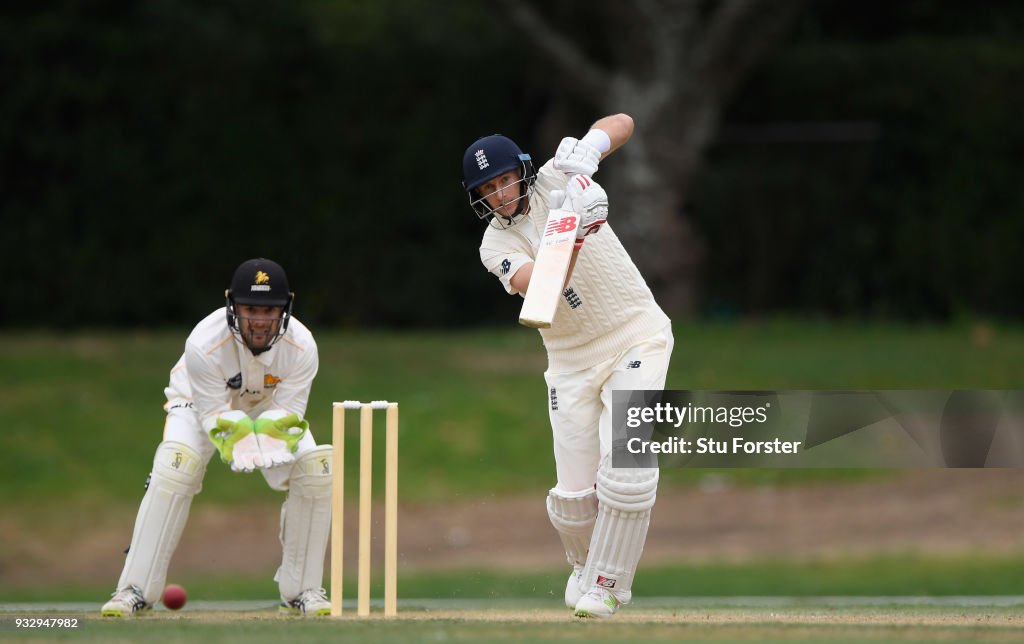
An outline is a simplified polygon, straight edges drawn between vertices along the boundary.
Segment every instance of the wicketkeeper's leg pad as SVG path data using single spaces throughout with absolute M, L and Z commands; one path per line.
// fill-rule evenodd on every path
M 646 540 L 652 508 L 655 502 L 659 472 L 657 468 L 613 468 L 610 454 L 602 460 L 597 479 L 598 514 L 590 544 L 590 551 L 583 574 L 583 588 L 598 584 L 614 592 L 621 602 L 627 603 L 631 597 L 631 587 L 637 566 Z
M 282 562 L 274 578 L 279 584 L 281 599 L 288 601 L 293 600 L 304 590 L 322 588 L 324 563 L 331 525 L 332 459 L 332 446 L 322 445 L 300 455 L 291 468 L 288 496 L 282 506 L 280 538 L 283 550 Z
M 118 583 L 118 590 L 133 585 L 141 589 L 147 603 L 153 604 L 160 599 L 165 583 L 170 560 L 179 542 L 181 534 L 187 521 L 192 499 L 200 490 L 206 467 L 206 460 L 190 446 L 174 441 L 164 441 L 158 446 L 146 491 L 138 512 L 131 543 L 122 574 Z
M 579 570 L 586 562 L 592 533 L 598 513 L 598 501 L 596 491 L 592 488 L 576 492 L 567 492 L 553 487 L 549 492 L 546 502 L 549 518 L 559 535 L 565 550 L 568 563 Z

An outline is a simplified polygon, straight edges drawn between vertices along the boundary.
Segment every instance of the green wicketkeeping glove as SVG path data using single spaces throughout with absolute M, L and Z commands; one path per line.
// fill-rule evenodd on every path
M 253 420 L 245 416 L 237 421 L 232 421 L 220 416 L 217 420 L 217 426 L 210 430 L 209 434 L 212 441 L 217 448 L 224 463 L 234 464 L 235 459 L 235 446 L 242 441 L 256 432 Z M 246 462 L 239 464 L 241 469 L 251 471 L 255 465 L 246 448 L 247 455 L 239 460 Z M 255 448 L 258 455 L 258 445 L 254 438 L 243 443 L 243 448 L 251 443 Z
M 296 451 L 298 442 L 304 435 L 308 428 L 308 421 L 299 419 L 297 414 L 290 414 L 279 419 L 275 420 L 264 418 L 257 419 L 255 423 L 255 432 L 261 436 L 261 445 L 266 443 L 262 437 L 268 437 L 285 443 L 289 452 L 293 453 Z

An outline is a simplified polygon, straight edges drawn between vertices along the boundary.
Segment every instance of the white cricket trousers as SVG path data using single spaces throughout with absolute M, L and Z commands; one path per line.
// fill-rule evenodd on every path
M 674 342 L 671 325 L 667 325 L 662 331 L 636 344 L 619 354 L 589 369 L 567 373 L 545 373 L 548 390 L 548 409 L 552 429 L 557 477 L 557 488 L 565 492 L 577 492 L 592 488 L 596 484 L 597 470 L 603 456 L 610 453 L 612 445 L 612 390 L 663 390 Z

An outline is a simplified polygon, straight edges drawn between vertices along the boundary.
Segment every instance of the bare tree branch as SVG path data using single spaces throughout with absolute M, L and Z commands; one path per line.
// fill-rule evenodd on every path
M 703 244 L 685 209 L 686 198 L 700 172 L 707 147 L 717 131 L 723 108 L 734 89 L 782 38 L 808 0 L 600 0 L 591 3 L 589 22 L 600 26 L 606 35 L 604 58 L 593 58 L 567 33 L 553 27 L 539 8 L 541 0 L 498 0 L 505 14 L 524 37 L 570 85 L 565 89 L 605 108 L 607 112 L 625 111 L 638 123 L 630 144 L 622 152 L 625 162 L 616 175 L 608 175 L 618 195 L 644 217 L 624 218 L 618 230 L 625 245 L 644 250 L 634 257 L 665 309 L 677 313 L 694 312 Z M 598 61 L 608 58 L 607 69 Z
M 529 4 L 522 0 L 498 0 L 506 12 L 523 34 L 554 63 L 560 67 L 566 82 L 574 85 L 579 92 L 594 97 L 600 96 L 611 81 L 611 74 L 589 59 L 570 37 L 558 32 Z
M 721 100 L 725 100 L 738 84 L 769 50 L 775 47 L 791 26 L 804 7 L 806 0 L 729 0 L 719 8 L 712 17 L 706 34 L 695 53 L 691 68 L 707 89 L 715 92 Z
M 653 63 L 656 78 L 672 78 L 678 74 L 684 43 L 683 38 L 688 31 L 695 17 L 695 6 L 691 3 L 673 3 L 671 9 L 667 9 L 656 0 L 636 0 L 634 7 L 643 19 L 652 38 L 653 54 Z
M 691 57 L 691 69 L 700 70 L 709 66 L 731 48 L 735 46 L 735 32 L 751 7 L 751 0 L 724 0 L 713 13 L 708 21 L 702 37 L 695 47 Z

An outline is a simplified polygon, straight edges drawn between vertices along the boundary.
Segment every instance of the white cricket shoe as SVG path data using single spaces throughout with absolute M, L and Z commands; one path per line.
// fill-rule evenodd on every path
M 113 593 L 112 598 L 103 605 L 101 609 L 101 615 L 109 617 L 127 617 L 132 616 L 140 612 L 152 609 L 152 605 L 146 602 L 141 590 L 135 586 L 129 586 Z
M 574 568 L 569 577 L 566 586 L 564 594 L 564 598 L 566 606 L 571 609 L 575 609 L 578 602 L 583 597 L 584 593 L 580 585 L 580 574 L 582 570 L 578 570 Z
M 594 585 L 591 590 L 582 596 L 575 606 L 575 616 L 585 618 L 595 617 L 600 618 L 607 618 L 614 615 L 622 603 L 613 592 L 600 586 Z
M 279 609 L 279 614 L 301 616 L 329 616 L 331 612 L 331 605 L 323 588 L 317 589 L 308 589 L 300 593 L 298 597 L 290 601 L 282 600 Z

